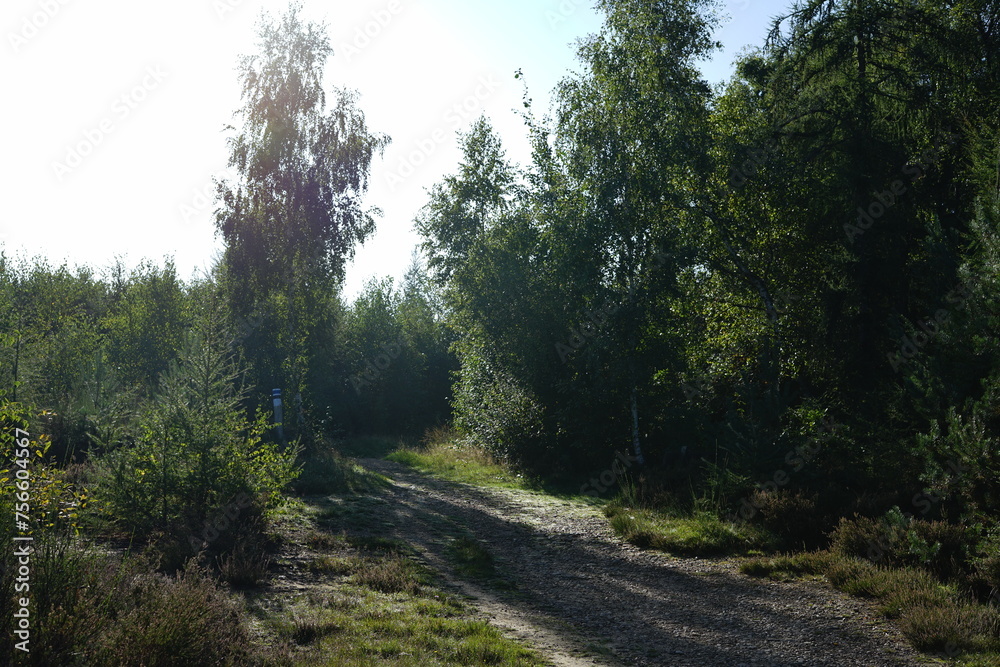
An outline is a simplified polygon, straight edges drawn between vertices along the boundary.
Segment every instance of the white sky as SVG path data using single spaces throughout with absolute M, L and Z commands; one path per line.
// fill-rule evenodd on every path
M 227 154 L 222 129 L 240 103 L 235 67 L 240 54 L 254 53 L 255 23 L 262 8 L 279 15 L 287 6 L 287 0 L 175 0 L 156 4 L 131 0 L 5 0 L 0 10 L 0 85 L 7 93 L 4 117 L 0 243 L 8 254 L 46 257 L 53 263 L 88 264 L 100 270 L 119 256 L 131 266 L 146 258 L 158 263 L 172 255 L 184 279 L 209 265 L 221 246 L 214 233 L 211 178 L 224 170 Z M 528 159 L 526 132 L 519 116 L 523 87 L 512 75 L 522 68 L 537 114 L 548 109 L 550 91 L 567 71 L 578 68 L 573 42 L 601 26 L 590 0 L 304 0 L 305 17 L 326 21 L 335 54 L 327 66 L 329 84 L 357 89 L 371 130 L 390 134 L 393 143 L 373 166 L 368 202 L 384 210 L 376 235 L 363 246 L 348 269 L 346 293 L 353 296 L 370 276 L 401 276 L 419 239 L 411 226 L 430 186 L 455 169 L 459 159 L 455 133 L 485 112 L 503 138 L 510 157 L 522 163 Z M 772 18 L 787 6 L 782 0 L 727 0 L 722 10 L 733 18 L 717 34 L 727 49 L 704 68 L 709 81 L 727 79 L 733 55 L 745 45 L 761 43 Z M 358 39 L 367 26 L 373 37 Z

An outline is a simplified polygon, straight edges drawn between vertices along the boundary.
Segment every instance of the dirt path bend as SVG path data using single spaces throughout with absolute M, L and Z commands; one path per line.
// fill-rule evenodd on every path
M 417 547 L 425 559 L 499 627 L 535 646 L 557 665 L 646 665 L 775 666 L 781 665 L 878 666 L 942 664 L 917 653 L 865 603 L 844 596 L 826 585 L 812 582 L 777 582 L 749 578 L 739 573 L 733 560 L 680 559 L 638 549 L 616 538 L 598 508 L 523 491 L 475 487 L 436 479 L 387 460 L 361 459 L 360 464 L 394 481 L 384 492 L 390 509 L 389 530 Z M 501 576 L 514 587 L 510 591 L 453 577 L 445 553 L 449 527 L 459 524 L 488 546 Z

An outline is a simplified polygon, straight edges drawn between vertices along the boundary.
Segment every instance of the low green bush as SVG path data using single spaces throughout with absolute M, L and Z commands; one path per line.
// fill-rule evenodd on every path
M 970 548 L 976 541 L 973 531 L 966 526 L 937 521 L 927 521 L 904 516 L 898 508 L 894 508 L 878 519 L 865 517 L 842 518 L 838 526 L 831 534 L 831 549 L 846 556 L 862 558 L 874 563 L 892 566 L 921 566 L 943 579 L 959 576 L 967 570 Z
M 123 557 L 80 544 L 67 532 L 36 533 L 29 592 L 31 607 L 30 651 L 23 664 L 44 666 L 80 664 L 136 666 L 145 665 L 171 666 L 260 664 L 265 658 L 265 651 L 255 645 L 242 611 L 204 570 L 191 563 L 174 577 L 156 573 L 149 562 L 134 556 Z M 13 564 L 12 550 L 6 548 L 3 559 L 3 573 L 11 572 Z
M 978 544 L 975 555 L 972 560 L 972 566 L 976 582 L 984 591 L 986 597 L 995 601 L 1000 601 L 1000 526 L 994 526 L 988 530 L 983 538 Z
M 766 530 L 779 538 L 787 547 L 819 546 L 824 537 L 821 522 L 817 520 L 815 498 L 807 496 L 800 492 L 790 492 L 783 489 L 775 491 L 755 491 L 748 502 L 759 511 L 759 522 Z
M 173 366 L 162 382 L 160 394 L 147 406 L 140 420 L 137 442 L 108 452 L 94 462 L 100 475 L 96 493 L 107 509 L 110 518 L 132 537 L 164 545 L 162 551 L 173 566 L 180 565 L 175 549 L 192 554 L 204 548 L 219 552 L 234 541 L 235 529 L 262 521 L 282 500 L 282 490 L 296 477 L 295 452 L 262 439 L 268 427 L 262 413 L 254 421 L 246 418 L 240 406 L 240 392 L 236 389 L 239 373 L 217 331 L 210 327 L 190 338 L 178 364 Z M 170 536 L 165 540 L 152 539 L 159 535 Z

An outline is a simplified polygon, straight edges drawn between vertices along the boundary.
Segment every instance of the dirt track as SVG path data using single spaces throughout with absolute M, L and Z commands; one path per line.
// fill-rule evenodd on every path
M 491 622 L 537 648 L 557 665 L 812 665 L 849 666 L 941 664 L 909 648 L 895 630 L 862 601 L 850 599 L 822 583 L 763 581 L 740 575 L 733 560 L 680 559 L 637 549 L 615 537 L 597 508 L 523 491 L 474 487 L 433 478 L 396 463 L 364 458 L 360 464 L 393 480 L 393 485 L 381 492 L 388 502 L 392 535 L 414 544 L 428 564 L 444 574 L 449 584 L 471 600 Z M 485 544 L 494 557 L 498 571 L 514 590 L 472 582 L 455 577 L 444 555 L 449 533 L 441 527 L 458 524 Z

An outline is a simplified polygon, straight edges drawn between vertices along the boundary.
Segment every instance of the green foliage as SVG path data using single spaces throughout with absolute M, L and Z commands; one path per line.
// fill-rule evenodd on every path
M 227 346 L 216 312 L 203 312 L 198 328 L 190 334 L 178 361 L 163 378 L 160 391 L 144 410 L 139 423 L 137 441 L 103 455 L 97 463 L 103 475 L 97 491 L 114 519 L 129 531 L 144 539 L 159 531 L 184 531 L 200 544 L 205 525 L 230 511 L 235 502 L 244 521 L 278 506 L 282 490 L 296 477 L 295 453 L 263 439 L 268 429 L 265 414 L 248 421 L 240 404 L 239 373 Z
M 123 284 L 116 285 L 112 306 L 102 322 L 102 327 L 107 333 L 107 363 L 113 367 L 120 382 L 126 387 L 137 386 L 148 392 L 155 390 L 159 378 L 176 358 L 181 348 L 185 329 L 190 325 L 184 290 L 177 277 L 173 263 L 169 259 L 162 269 L 147 263 L 140 265 Z
M 890 0 L 859 5 L 820 0 L 800 4 L 778 19 L 765 45 L 741 58 L 734 78 L 713 92 L 697 73 L 696 61 L 712 52 L 713 7 L 693 1 L 609 0 L 599 3 L 604 28 L 580 44 L 580 71 L 562 80 L 551 120 L 526 119 L 535 154 L 525 170 L 509 162 L 487 119 L 479 119 L 461 138 L 463 156 L 455 172 L 433 189 L 417 223 L 434 276 L 443 288 L 460 367 L 454 387 L 455 426 L 502 460 L 541 473 L 590 474 L 623 445 L 646 456 L 642 485 L 706 497 L 728 508 L 769 484 L 781 487 L 759 519 L 792 542 L 822 543 L 821 532 L 866 494 L 880 498 L 878 512 L 906 499 L 933 518 L 968 525 L 988 521 L 997 510 L 996 329 L 998 263 L 996 173 L 996 62 L 992 55 L 973 64 L 970 53 L 994 53 L 992 8 L 906 5 Z M 924 522 L 906 537 L 906 557 L 942 571 L 965 566 L 952 528 Z M 810 524 L 809 535 L 788 526 Z
M 92 510 L 88 491 L 69 482 L 63 470 L 52 467 L 45 454 L 50 442 L 47 434 L 38 432 L 39 422 L 25 406 L 0 399 L 0 439 L 4 469 L 0 475 L 0 511 L 12 519 L 17 502 L 13 480 L 17 478 L 15 427 L 31 433 L 29 521 L 32 539 L 30 588 L 14 590 L 17 557 L 13 548 L 4 549 L 0 558 L 0 591 L 7 611 L 0 625 L 8 637 L 13 637 L 13 599 L 30 598 L 31 628 L 30 653 L 25 664 L 40 665 L 75 664 L 81 661 L 96 664 L 251 664 L 255 652 L 242 614 L 203 573 L 190 569 L 172 579 L 151 574 L 147 565 L 136 558 L 116 556 L 88 545 L 77 538 L 83 513 Z M 14 520 L 4 522 L 0 535 L 8 545 L 14 544 Z
M 323 79 L 326 61 L 333 52 L 324 26 L 303 20 L 300 5 L 294 3 L 278 19 L 264 17 L 259 26 L 259 53 L 242 58 L 239 69 L 243 106 L 236 112 L 242 123 L 229 140 L 229 164 L 237 173 L 236 179 L 218 182 L 217 228 L 227 244 L 221 273 L 234 323 L 249 324 L 240 344 L 253 368 L 252 386 L 260 394 L 281 387 L 292 402 L 286 430 L 309 446 L 323 414 L 311 414 L 330 405 L 328 397 L 314 395 L 329 369 L 330 358 L 323 354 L 333 344 L 328 335 L 335 327 L 335 297 L 345 264 L 358 244 L 373 234 L 376 211 L 362 208 L 373 157 L 389 142 L 387 137 L 371 133 L 351 91 L 334 90 L 334 103 L 328 111 Z
M 107 309 L 107 288 L 85 267 L 79 267 L 72 273 L 65 264 L 55 269 L 42 260 L 10 262 L 4 257 L 0 263 L 0 385 L 14 401 L 22 400 L 51 410 L 46 428 L 53 442 L 52 454 L 60 461 L 87 448 L 90 443 L 89 431 L 94 413 L 92 403 L 114 389 L 104 351 L 105 339 L 100 330 L 99 323 Z
M 909 566 L 922 567 L 945 580 L 960 574 L 967 569 L 970 545 L 976 542 L 974 531 L 964 526 L 938 521 L 926 521 L 903 515 L 897 506 L 880 518 L 856 517 L 852 519 L 842 518 L 838 526 L 831 535 L 831 547 L 833 551 L 851 557 L 862 558 L 880 565 L 899 567 Z
M 331 386 L 330 420 L 351 432 L 369 434 L 415 434 L 446 421 L 449 414 L 450 373 L 454 367 L 454 359 L 448 349 L 452 338 L 443 322 L 430 285 L 416 256 L 401 288 L 394 287 L 391 280 L 371 281 L 345 312 L 341 335 L 341 352 L 336 371 L 341 380 L 339 387 Z
M 502 461 L 506 461 L 531 469 L 539 469 L 541 464 L 549 463 L 550 443 L 546 441 L 544 426 L 544 407 L 533 393 L 509 373 L 491 363 L 490 354 L 482 349 L 468 349 L 471 345 L 461 345 L 459 355 L 462 365 L 455 391 L 456 427 L 470 435 L 479 446 L 487 449 Z
M 634 543 L 688 553 L 743 551 L 819 543 L 835 521 L 829 562 L 776 561 L 752 566 L 777 577 L 825 570 L 844 590 L 876 597 L 923 648 L 985 650 L 995 645 L 995 616 L 943 591 L 937 580 L 956 580 L 984 599 L 998 588 L 996 518 L 1000 505 L 1000 198 L 997 193 L 1000 83 L 996 6 L 981 0 L 956 3 L 807 0 L 777 18 L 766 42 L 740 58 L 733 78 L 713 91 L 696 68 L 714 49 L 715 7 L 702 0 L 599 0 L 603 29 L 579 43 L 580 69 L 560 82 L 551 115 L 541 122 L 526 112 L 533 161 L 523 168 L 508 161 L 501 138 L 482 117 L 460 136 L 461 162 L 431 193 L 417 220 L 428 270 L 416 258 L 401 285 L 375 279 L 350 303 L 340 293 L 345 263 L 372 232 L 377 211 L 362 207 L 374 158 L 389 140 L 369 130 L 354 93 L 335 89 L 328 105 L 322 77 L 332 49 L 324 27 L 303 20 L 299 4 L 259 27 L 259 52 L 240 61 L 241 104 L 228 146 L 235 178 L 219 183 L 217 226 L 226 244 L 224 259 L 207 279 L 184 286 L 170 261 L 126 271 L 121 262 L 101 281 L 88 270 L 0 256 L 0 392 L 39 409 L 48 461 L 37 460 L 39 526 L 62 538 L 51 553 L 72 563 L 68 541 L 89 492 L 52 464 L 97 458 L 103 510 L 174 565 L 205 542 L 229 582 L 253 583 L 267 570 L 267 550 L 255 545 L 300 463 L 305 469 L 294 488 L 300 495 L 362 490 L 376 483 L 331 451 L 328 439 L 361 434 L 351 452 L 381 455 L 402 438 L 451 421 L 458 434 L 389 455 L 393 460 L 471 483 L 527 485 L 515 471 L 591 479 L 622 449 L 637 455 L 622 497 L 608 505 L 612 525 Z M 407 562 L 393 556 L 370 572 L 350 570 L 372 592 L 421 593 Z M 285 392 L 285 432 L 309 447 L 301 458 L 268 440 L 266 398 L 276 386 Z M 341 627 L 325 617 L 292 622 L 294 641 L 322 645 Z M 244 494 L 249 504 L 227 537 L 203 536 Z M 450 654 L 505 660 L 484 635 L 466 627 L 477 642 Z M 372 518 L 359 502 L 326 518 L 351 523 Z M 21 424 L 28 414 L 16 406 L 0 408 L 0 423 Z M 184 637 L 138 616 L 152 628 L 151 644 Z M 381 655 L 398 655 L 394 641 L 381 636 L 366 647 Z M 748 524 L 721 520 L 720 511 L 751 507 Z
M 385 136 L 369 134 L 363 113 L 355 106 L 355 95 L 345 90 L 334 91 L 335 104 L 328 113 L 323 81 L 324 66 L 332 51 L 324 26 L 303 20 L 300 6 L 293 3 L 277 21 L 266 16 L 258 26 L 260 53 L 242 58 L 239 69 L 244 105 L 237 113 L 243 123 L 239 133 L 230 139 L 230 165 L 240 173 L 236 183 L 219 183 L 220 212 L 217 224 L 227 243 L 227 261 L 231 270 L 242 279 L 251 297 L 250 302 L 274 289 L 301 286 L 306 279 L 342 273 L 344 261 L 353 253 L 354 244 L 365 240 L 375 228 L 371 211 L 362 210 L 361 198 L 367 188 L 371 159 L 389 142 Z
M 988 590 L 987 596 L 992 600 L 1000 599 L 1000 527 L 994 525 L 979 543 L 977 547 L 977 552 L 972 561 L 976 577 Z

